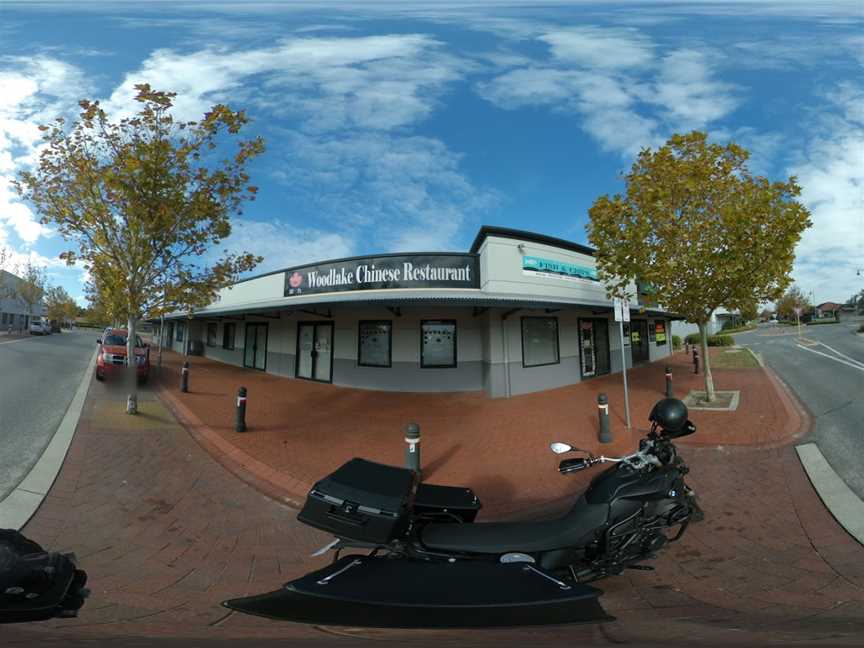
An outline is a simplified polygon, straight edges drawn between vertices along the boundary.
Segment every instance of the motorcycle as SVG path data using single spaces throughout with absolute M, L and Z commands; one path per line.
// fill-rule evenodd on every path
M 654 567 L 640 564 L 683 536 L 690 522 L 704 518 L 694 492 L 683 480 L 689 470 L 672 441 L 696 432 L 683 403 L 675 399 L 662 399 L 649 414 L 650 432 L 640 441 L 638 452 L 622 457 L 597 456 L 566 443 L 556 442 L 549 447 L 556 454 L 579 453 L 583 456 L 561 460 L 558 472 L 568 474 L 606 463 L 614 464 L 595 477 L 566 514 L 556 519 L 532 522 L 474 522 L 481 503 L 470 489 L 417 483 L 415 472 L 354 458 L 313 486 L 297 519 L 318 529 L 334 533 L 336 539 L 312 555 L 334 554 L 332 564 L 286 584 L 278 591 L 222 602 L 225 607 L 240 612 L 305 623 L 375 627 L 479 627 L 611 621 L 598 600 L 603 591 L 586 584 L 631 569 L 650 570 Z M 367 551 L 339 557 L 344 550 Z

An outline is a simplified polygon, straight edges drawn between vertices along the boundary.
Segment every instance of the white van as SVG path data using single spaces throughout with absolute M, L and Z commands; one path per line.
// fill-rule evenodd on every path
M 30 324 L 29 329 L 30 335 L 49 335 L 51 332 L 51 327 L 49 321 L 45 318 L 32 318 Z

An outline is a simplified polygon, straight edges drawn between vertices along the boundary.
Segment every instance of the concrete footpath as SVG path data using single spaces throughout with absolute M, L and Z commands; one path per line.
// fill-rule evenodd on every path
M 94 592 L 78 619 L 3 628 L 4 646 L 53 641 L 64 644 L 111 640 L 113 645 L 143 645 L 137 638 L 187 638 L 196 646 L 207 640 L 244 641 L 244 645 L 327 645 L 365 638 L 423 645 L 520 645 L 638 643 L 741 645 L 776 643 L 859 645 L 864 629 L 864 549 L 835 522 L 814 492 L 789 440 L 806 431 L 806 419 L 786 419 L 775 427 L 767 449 L 750 444 L 683 445 L 681 451 L 691 468 L 688 480 L 699 494 L 707 517 L 655 561 L 656 572 L 632 572 L 600 582 L 604 605 L 618 620 L 609 624 L 478 631 L 390 631 L 300 626 L 229 613 L 218 605 L 225 598 L 269 590 L 327 561 L 307 556 L 330 538 L 295 522 L 296 510 L 239 479 L 211 456 L 148 389 L 142 394 L 139 417 L 124 414 L 125 397 L 118 384 L 93 382 L 65 463 L 49 495 L 23 531 L 47 547 L 78 552 Z M 548 473 L 571 498 L 583 483 L 555 474 L 556 458 L 543 447 L 537 457 L 526 451 L 540 441 L 528 435 L 520 447 L 518 437 L 488 453 L 489 461 L 501 460 L 506 469 L 514 464 L 504 457 L 517 451 L 543 484 Z M 556 493 L 531 484 L 499 485 L 486 478 L 476 489 L 492 511 L 504 512 L 495 502 L 518 500 L 524 485 L 523 513 L 542 495 L 554 500 Z M 520 420 L 524 430 L 554 429 L 551 411 L 544 420 Z M 782 406 L 783 396 L 766 392 L 753 396 Z M 445 462 L 432 474 L 448 482 Z M 202 390 L 199 372 L 191 380 L 193 390 Z M 718 376 L 718 384 L 733 384 L 732 376 Z M 456 481 L 468 484 L 472 474 L 463 472 Z M 356 428 L 359 417 L 339 423 Z M 718 429 L 714 433 L 736 438 L 731 432 Z M 331 414 L 345 416 L 338 405 Z

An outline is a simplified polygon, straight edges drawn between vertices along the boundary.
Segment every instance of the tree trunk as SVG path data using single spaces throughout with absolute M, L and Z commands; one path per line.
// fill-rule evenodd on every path
M 706 400 L 711 403 L 715 398 L 715 392 L 712 373 L 711 372 L 707 341 L 707 327 L 706 323 L 699 323 L 700 338 L 701 344 L 703 368 L 706 392 Z
M 129 393 L 127 401 L 127 414 L 138 414 L 137 401 L 137 361 L 135 353 L 135 342 L 137 337 L 136 328 L 136 321 L 134 317 L 129 317 L 127 327 L 127 365 L 126 369 L 127 379 L 129 386 Z

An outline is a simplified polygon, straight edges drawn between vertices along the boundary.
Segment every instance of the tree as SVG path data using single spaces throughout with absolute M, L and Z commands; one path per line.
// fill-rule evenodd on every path
M 231 234 L 230 215 L 242 214 L 241 205 L 246 199 L 254 199 L 257 188 L 249 184 L 246 163 L 264 150 L 262 138 L 242 140 L 235 137 L 248 122 L 246 114 L 217 104 L 197 122 L 176 122 L 171 110 L 176 93 L 151 90 L 148 84 L 136 85 L 138 113 L 112 123 L 98 101 L 82 100 L 80 116 L 69 130 L 61 117 L 49 126 L 42 126 L 44 143 L 37 170 L 21 172 L 15 184 L 20 195 L 34 205 L 44 223 L 53 223 L 64 238 L 78 246 L 59 255 L 70 265 L 80 260 L 93 278 L 102 304 L 112 304 L 113 315 L 127 321 L 130 388 L 127 412 L 137 413 L 134 352 L 137 320 L 147 315 L 151 317 L 172 308 L 190 311 L 211 302 L 219 289 L 236 281 L 240 273 L 250 270 L 262 259 L 249 253 L 225 254 L 209 265 L 200 258 Z M 218 154 L 236 138 L 236 148 L 232 154 L 220 160 Z
M 20 280 L 14 288 L 15 295 L 25 306 L 27 310 L 28 322 L 32 319 L 34 309 L 42 300 L 45 294 L 46 288 L 46 273 L 44 268 L 40 266 L 34 265 L 32 261 L 28 260 L 17 270 Z
M 674 135 L 658 150 L 642 149 L 626 177 L 626 195 L 600 196 L 589 210 L 588 238 L 597 250 L 598 273 L 611 295 L 624 295 L 630 282 L 639 279 L 652 285 L 659 304 L 697 324 L 701 333 L 706 399 L 714 400 L 714 388 L 707 348 L 707 325 L 714 311 L 721 306 L 736 311 L 759 302 L 777 299 L 789 283 L 795 247 L 805 229 L 810 226 L 809 213 L 796 199 L 801 192 L 794 176 L 783 183 L 752 175 L 747 167 L 748 151 L 735 144 L 709 144 L 705 133 L 696 131 L 683 135 Z
M 45 298 L 46 316 L 51 320 L 63 322 L 73 319 L 77 313 L 77 305 L 71 296 L 67 293 L 65 289 L 59 286 L 54 286 L 46 289 L 45 294 Z
M 754 320 L 758 317 L 758 302 L 755 301 L 748 304 L 745 304 L 739 307 L 739 313 L 742 320 L 742 324 L 746 324 Z
M 796 309 L 800 309 L 799 312 L 803 314 L 808 307 L 809 302 L 806 296 L 798 286 L 794 285 L 777 301 L 775 306 L 779 318 L 785 320 L 792 320 L 796 319 Z

